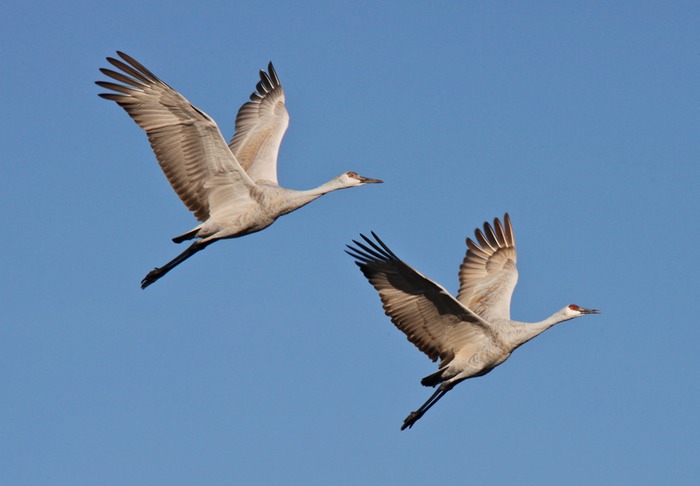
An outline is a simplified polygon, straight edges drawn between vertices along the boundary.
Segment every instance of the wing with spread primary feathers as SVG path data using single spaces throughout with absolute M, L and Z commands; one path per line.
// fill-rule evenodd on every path
M 235 122 L 235 133 L 229 144 L 231 150 L 253 181 L 265 180 L 277 184 L 277 161 L 280 144 L 289 124 L 289 116 L 285 106 L 285 96 L 277 74 L 271 62 L 268 66 L 268 72 L 260 71 L 260 80 L 250 97 L 251 101 L 246 102 L 239 110 Z
M 242 168 L 225 142 L 216 123 L 206 114 L 194 106 L 176 91 L 131 57 L 121 52 L 116 52 L 122 60 L 109 57 L 106 59 L 120 72 L 109 69 L 99 69 L 103 74 L 123 84 L 97 80 L 98 85 L 113 92 L 99 94 L 103 98 L 114 101 L 122 107 L 147 134 L 152 148 L 161 167 L 171 185 L 185 205 L 201 221 L 207 220 L 212 209 L 210 205 L 211 180 L 216 179 L 219 188 L 224 182 L 234 190 L 244 191 L 255 185 Z
M 401 330 L 416 347 L 434 361 L 439 357 L 442 361 L 441 366 L 449 362 L 458 350 L 464 350 L 471 343 L 478 344 L 488 332 L 489 324 L 473 312 L 461 304 L 441 286 L 418 272 L 398 258 L 373 232 L 372 234 L 376 242 L 363 235 L 364 243 L 352 240 L 355 246 L 348 246 L 348 253 L 353 257 L 363 273 L 379 294 L 385 311 L 397 328 Z
M 510 304 L 513 291 L 517 283 L 518 275 L 516 264 L 516 251 L 513 231 L 509 215 L 505 213 L 503 224 L 496 218 L 492 227 L 488 222 L 484 223 L 484 230 L 476 229 L 475 234 L 476 242 L 468 237 L 466 241 L 468 250 L 460 268 L 459 275 L 460 287 L 457 297 L 458 301 L 484 318 L 491 322 L 499 318 L 510 319 Z

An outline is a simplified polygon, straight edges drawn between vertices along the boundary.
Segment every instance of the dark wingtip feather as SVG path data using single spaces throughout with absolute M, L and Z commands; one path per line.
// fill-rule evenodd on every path
M 357 252 L 364 256 L 370 261 L 383 261 L 384 257 L 381 253 L 366 245 L 356 240 L 353 240 L 353 243 L 360 249 L 356 249 Z M 364 235 L 360 235 L 364 239 L 369 242 Z
M 371 232 L 372 236 L 377 240 L 376 242 L 365 236 L 361 234 L 362 238 L 371 246 L 372 250 L 369 249 L 363 246 L 364 249 L 377 256 L 378 259 L 382 261 L 388 261 L 393 259 L 397 259 L 393 253 L 388 248 L 377 236 L 374 232 Z
M 115 102 L 124 101 L 122 100 L 128 96 L 125 95 L 117 94 L 113 93 L 99 93 L 98 96 L 104 99 L 110 100 Z
M 372 235 L 379 244 L 385 250 L 388 255 L 397 260 L 399 260 L 399 259 L 389 247 L 381 240 L 377 234 L 372 231 L 371 232 Z
M 371 235 L 375 238 L 376 242 L 363 234 L 359 234 L 364 242 L 353 239 L 352 241 L 353 245 L 346 245 L 350 252 L 345 251 L 359 262 L 360 267 L 373 263 L 387 262 L 391 260 L 400 260 L 396 256 L 380 238 L 372 230 Z
M 358 251 L 352 247 L 348 245 L 346 250 L 343 251 L 355 260 L 354 262 L 358 267 L 363 268 L 368 264 L 371 260 L 365 257 L 360 254 L 356 252 Z
M 271 60 L 268 64 L 268 70 L 269 74 L 272 79 L 274 87 L 275 86 L 281 86 L 280 80 L 272 63 L 272 61 Z

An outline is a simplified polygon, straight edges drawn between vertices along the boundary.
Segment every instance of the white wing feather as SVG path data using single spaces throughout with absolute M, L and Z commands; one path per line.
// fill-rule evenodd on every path
M 486 320 L 492 322 L 501 318 L 510 320 L 510 306 L 512 295 L 518 279 L 518 275 L 516 263 L 517 259 L 514 237 L 509 214 L 504 215 L 504 226 L 496 217 L 493 227 L 486 221 L 483 232 L 479 229 L 474 230 L 477 242 L 467 237 L 468 250 L 459 271 L 460 288 L 457 296 L 457 300 Z
M 256 89 L 250 96 L 251 101 L 247 102 L 239 109 L 235 123 L 235 133 L 229 144 L 230 149 L 253 181 L 257 182 L 263 180 L 277 184 L 277 163 L 279 148 L 289 123 L 289 116 L 285 106 L 285 98 L 283 90 L 273 65 L 269 63 L 268 68 L 269 74 L 261 69 L 260 74 L 261 81 L 257 84 Z

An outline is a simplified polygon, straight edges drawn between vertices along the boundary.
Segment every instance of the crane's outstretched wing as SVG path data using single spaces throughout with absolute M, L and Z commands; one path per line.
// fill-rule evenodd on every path
M 171 185 L 185 205 L 202 222 L 210 216 L 210 195 L 212 183 L 221 191 L 222 186 L 229 186 L 230 191 L 236 192 L 244 186 L 253 187 L 254 183 L 243 170 L 224 140 L 216 123 L 206 114 L 194 106 L 176 91 L 127 54 L 117 51 L 121 60 L 109 57 L 107 61 L 122 72 L 103 68 L 99 70 L 107 76 L 123 84 L 103 81 L 96 81 L 99 86 L 114 91 L 98 95 L 120 105 L 147 134 L 152 148 L 162 169 Z
M 489 324 L 457 301 L 441 286 L 418 272 L 398 258 L 373 232 L 372 235 L 376 242 L 361 234 L 366 244 L 353 240 L 354 247 L 349 245 L 347 253 L 353 257 L 363 273 L 379 293 L 385 311 L 397 328 L 401 330 L 416 347 L 435 362 L 439 356 L 442 367 L 454 358 L 455 352 L 467 349 L 470 343 L 477 345 L 488 332 Z
M 285 96 L 277 74 L 271 62 L 268 66 L 268 72 L 260 71 L 260 81 L 256 86 L 256 91 L 252 93 L 250 97 L 251 101 L 246 102 L 239 110 L 235 122 L 235 133 L 229 144 L 230 149 L 253 181 L 265 180 L 277 184 L 277 161 L 280 144 L 289 124 L 289 116 L 285 106 Z
M 510 319 L 510 304 L 513 291 L 517 283 L 518 275 L 516 264 L 516 251 L 513 231 L 509 215 L 505 213 L 503 225 L 499 219 L 495 217 L 493 227 L 485 221 L 483 233 L 478 227 L 475 231 L 476 242 L 469 238 L 465 241 L 469 249 L 460 267 L 459 275 L 460 288 L 457 296 L 457 300 L 487 320 L 491 322 L 499 318 Z

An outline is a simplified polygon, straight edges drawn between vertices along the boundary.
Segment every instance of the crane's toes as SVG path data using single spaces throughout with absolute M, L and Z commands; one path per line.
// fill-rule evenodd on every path
M 160 268 L 155 268 L 145 276 L 141 282 L 141 288 L 144 289 L 156 281 L 162 276 L 162 272 Z
M 418 411 L 414 411 L 409 414 L 404 421 L 403 425 L 401 426 L 401 430 L 405 430 L 407 428 L 411 428 L 414 424 L 422 415 L 423 414 L 416 412 Z

